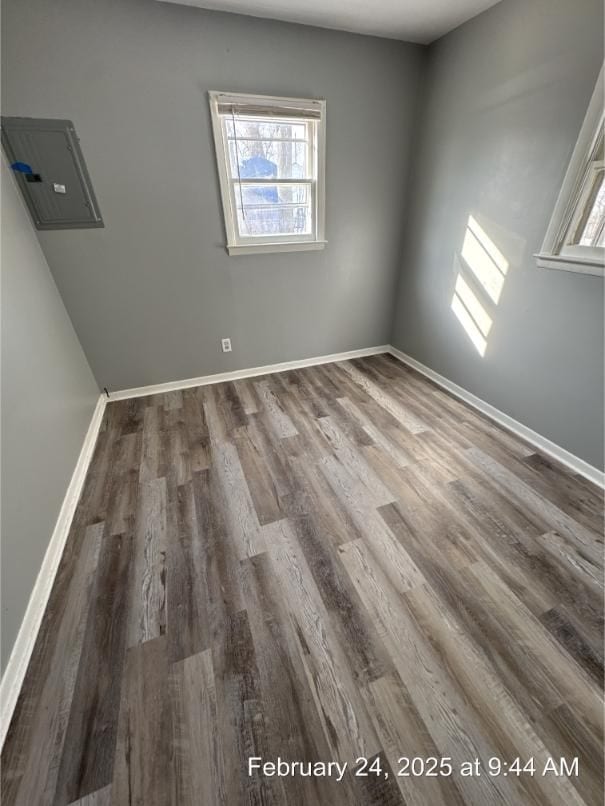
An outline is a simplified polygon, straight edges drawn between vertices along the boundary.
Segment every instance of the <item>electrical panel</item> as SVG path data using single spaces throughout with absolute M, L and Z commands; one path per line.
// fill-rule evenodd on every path
M 2 143 L 37 229 L 43 230 L 104 227 L 103 222 L 73 123 L 67 120 L 23 118 L 3 116 L 1 120 Z

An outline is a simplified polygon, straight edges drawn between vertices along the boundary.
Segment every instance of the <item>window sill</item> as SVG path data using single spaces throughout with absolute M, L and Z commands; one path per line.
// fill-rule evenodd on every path
M 227 245 L 226 249 L 230 256 L 241 255 L 246 255 L 279 252 L 312 251 L 310 250 L 323 250 L 328 241 L 323 240 L 318 241 L 310 241 L 290 242 L 266 243 L 239 245 Z
M 604 277 L 605 275 L 605 267 L 603 263 L 596 260 L 581 259 L 577 258 L 573 259 L 568 256 L 553 255 L 547 254 L 535 254 L 537 266 L 541 268 L 552 269 Z

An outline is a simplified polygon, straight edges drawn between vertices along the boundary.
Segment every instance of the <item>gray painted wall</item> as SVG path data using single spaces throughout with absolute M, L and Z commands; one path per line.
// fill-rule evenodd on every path
M 603 0 L 505 0 L 429 47 L 426 90 L 409 204 L 410 216 L 392 340 L 397 347 L 597 467 L 603 464 L 603 279 L 537 268 L 532 255 L 539 249 L 603 59 Z M 498 305 L 485 305 L 494 319 L 484 358 L 480 358 L 450 308 L 469 213 L 473 215 L 510 264 Z
M 106 229 L 42 233 L 39 239 L 99 384 L 113 390 L 381 344 L 388 341 L 401 248 L 400 227 L 417 90 L 424 52 L 421 46 L 141 0 L 8 0 L 3 4 L 4 114 L 71 118 L 75 122 L 105 221 Z M 229 257 L 224 250 L 224 234 L 207 99 L 209 89 L 327 98 L 327 248 L 322 252 Z M 233 354 L 220 353 L 220 337 L 232 337 Z
M 2 616 L 1 665 L 4 670 L 53 530 L 99 394 L 97 386 L 50 273 L 10 170 L 2 158 L 1 194 L 2 261 L 1 310 L 1 407 L 2 589 L 1 606 Z

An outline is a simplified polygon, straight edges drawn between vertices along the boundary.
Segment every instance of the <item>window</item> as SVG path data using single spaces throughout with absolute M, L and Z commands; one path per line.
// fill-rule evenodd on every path
M 210 92 L 210 102 L 227 240 L 227 249 L 230 255 L 323 248 L 325 244 L 324 217 L 325 101 L 281 98 Z
M 541 251 L 536 257 L 540 267 L 594 274 L 602 277 L 605 273 L 605 161 L 603 92 L 604 94 L 603 69 L 599 77 L 576 145 L 565 178 Z

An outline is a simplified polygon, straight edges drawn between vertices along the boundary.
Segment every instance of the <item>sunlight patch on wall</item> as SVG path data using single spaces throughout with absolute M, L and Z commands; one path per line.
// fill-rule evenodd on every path
M 473 216 L 469 216 L 461 253 L 464 263 L 459 265 L 451 307 L 452 310 L 479 354 L 483 357 L 487 348 L 488 338 L 493 322 L 493 307 L 498 304 L 509 266 L 508 261 Z M 464 276 L 465 266 L 472 274 L 474 282 Z
M 473 319 L 483 336 L 487 338 L 492 325 L 492 319 L 471 288 L 460 273 L 456 279 L 455 293 L 454 297 L 458 297 Z
M 483 357 L 487 346 L 487 341 L 482 334 L 459 297 L 455 293 L 451 306 L 452 310 L 455 314 L 465 330 L 468 336 L 476 348 L 479 354 Z
M 473 215 L 469 217 L 461 254 L 463 258 L 477 279 L 494 303 L 498 303 L 508 268 L 509 264 L 500 251 L 474 218 Z

